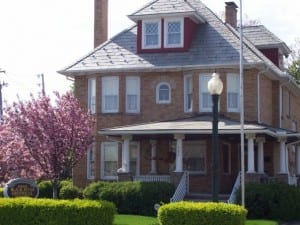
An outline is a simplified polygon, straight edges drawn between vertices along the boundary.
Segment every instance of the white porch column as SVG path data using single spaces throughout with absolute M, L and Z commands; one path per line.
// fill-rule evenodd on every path
M 155 140 L 150 140 L 151 148 L 151 169 L 150 174 L 156 174 L 157 172 L 156 156 L 156 151 L 157 141 Z
M 248 166 L 247 173 L 255 173 L 255 168 L 254 161 L 255 163 L 254 150 L 254 144 L 255 134 L 246 134 L 246 137 L 248 141 Z
M 256 139 L 256 140 L 258 144 L 258 173 L 264 173 L 264 146 L 265 138 L 263 137 L 259 137 L 257 138 Z
M 127 173 L 131 172 L 130 171 L 130 142 L 132 138 L 132 136 L 130 135 L 126 135 L 122 136 L 123 141 L 122 156 L 122 172 Z
M 287 173 L 286 158 L 286 148 L 285 141 L 286 143 L 286 138 L 279 138 L 278 140 L 280 143 L 280 151 L 279 168 L 279 173 L 281 174 L 285 174 Z
M 300 146 L 296 146 L 296 175 L 299 176 L 300 174 Z
M 176 140 L 176 165 L 175 172 L 183 172 L 183 150 L 182 143 L 184 138 L 185 138 L 184 134 L 175 134 L 174 137 Z

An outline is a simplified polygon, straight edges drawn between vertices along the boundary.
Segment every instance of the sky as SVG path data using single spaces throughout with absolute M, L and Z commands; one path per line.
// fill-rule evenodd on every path
M 8 83 L 2 89 L 3 100 L 10 104 L 18 99 L 27 100 L 31 94 L 36 96 L 41 92 L 42 82 L 40 74 L 44 74 L 45 94 L 52 96 L 54 90 L 63 93 L 70 89 L 71 82 L 57 72 L 84 56 L 93 50 L 93 26 L 94 0 L 15 0 L 11 1 L 5 0 L 0 0 L 0 71 L 6 70 L 4 74 L 0 72 L 1 84 Z M 275 34 L 289 46 L 293 44 L 296 38 L 300 36 L 300 28 L 299 24 L 300 18 L 300 1 L 296 0 L 243 0 L 242 5 L 244 21 L 248 18 L 252 20 L 257 20 Z M 150 1 L 151 0 L 109 0 L 109 38 L 131 26 L 133 22 L 126 17 Z M 218 15 L 221 15 L 225 8 L 225 2 L 230 0 L 202 0 L 208 7 Z M 236 4 L 240 5 L 240 0 L 235 0 Z

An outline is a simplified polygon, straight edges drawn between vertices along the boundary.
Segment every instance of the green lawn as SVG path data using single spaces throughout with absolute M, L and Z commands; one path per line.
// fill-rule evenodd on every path
M 135 215 L 115 215 L 114 224 L 112 225 L 158 225 L 158 222 L 156 217 L 137 216 Z
M 157 217 L 134 216 L 136 215 L 115 215 L 114 225 L 158 225 Z M 247 220 L 246 223 L 246 225 L 277 225 L 279 224 L 275 221 L 263 220 Z

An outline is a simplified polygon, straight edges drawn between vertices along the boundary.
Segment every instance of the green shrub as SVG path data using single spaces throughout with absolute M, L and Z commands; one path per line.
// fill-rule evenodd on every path
M 39 196 L 37 197 L 42 198 L 52 198 L 53 196 L 53 190 L 51 182 L 48 180 L 46 181 L 42 181 L 38 183 L 39 192 Z
M 300 210 L 300 188 L 283 183 L 257 184 L 259 183 L 247 183 L 245 189 L 245 205 L 248 210 L 248 218 L 253 219 L 261 219 L 284 220 L 284 221 L 299 220 L 300 218 L 299 212 Z M 240 199 L 240 196 L 237 197 Z
M 0 188 L 0 198 L 3 197 L 4 197 L 4 188 Z
M 82 194 L 80 189 L 72 184 L 67 184 L 69 185 L 64 185 L 60 188 L 59 193 L 59 198 L 62 199 L 69 199 L 82 198 Z
M 38 224 L 49 225 L 68 225 L 72 224 L 81 225 L 112 225 L 115 211 L 115 206 L 111 203 L 105 201 L 75 200 L 61 200 L 41 199 L 25 198 L 3 199 L 0 199 L 0 218 L 1 224 L 12 225 L 19 224 L 34 225 Z
M 154 209 L 154 204 L 164 202 L 169 202 L 174 192 L 174 187 L 172 184 L 161 182 L 145 183 L 147 182 L 97 182 L 91 184 L 84 190 L 83 194 L 85 198 L 90 199 L 97 199 L 109 201 L 113 202 L 116 206 L 119 213 L 125 214 L 129 214 L 146 215 L 155 216 L 156 212 Z
M 99 194 L 103 188 L 107 187 L 109 184 L 108 182 L 104 182 L 100 181 L 98 182 L 94 182 L 89 185 L 84 189 L 83 193 L 83 197 L 87 199 L 94 200 L 98 200 L 99 198 Z
M 78 187 L 74 186 L 72 180 L 64 180 L 60 181 L 58 189 L 58 197 L 62 199 L 67 199 L 82 198 L 82 194 L 80 189 Z M 51 182 L 52 181 L 47 180 L 45 181 L 40 181 L 42 182 L 38 183 L 39 191 L 39 198 L 53 198 L 53 188 Z
M 158 219 L 161 225 L 172 225 L 176 224 L 185 225 L 210 225 L 214 224 L 231 225 L 244 225 L 246 220 L 247 210 L 244 208 L 238 205 L 229 204 L 225 203 L 210 203 L 188 202 L 178 202 L 166 204 L 160 207 L 158 211 Z

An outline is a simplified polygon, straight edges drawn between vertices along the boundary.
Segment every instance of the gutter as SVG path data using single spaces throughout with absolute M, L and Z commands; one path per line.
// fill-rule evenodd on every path
M 100 67 L 100 66 L 96 68 L 91 69 L 71 70 L 73 71 L 68 70 L 64 70 L 56 71 L 59 73 L 66 76 L 73 77 L 85 75 L 89 75 L 103 73 L 135 72 L 166 72 L 183 71 L 196 70 L 203 69 L 212 70 L 212 71 L 216 69 L 237 69 L 239 68 L 239 64 L 207 64 L 205 65 L 194 65 L 172 66 L 151 66 L 153 65 L 147 66 L 143 66 L 139 67 L 133 66 L 132 68 L 128 67 L 122 67 L 116 68 L 108 67 L 110 68 Z M 249 69 L 259 67 L 264 65 L 263 61 L 260 63 L 248 63 L 244 64 L 244 68 Z

